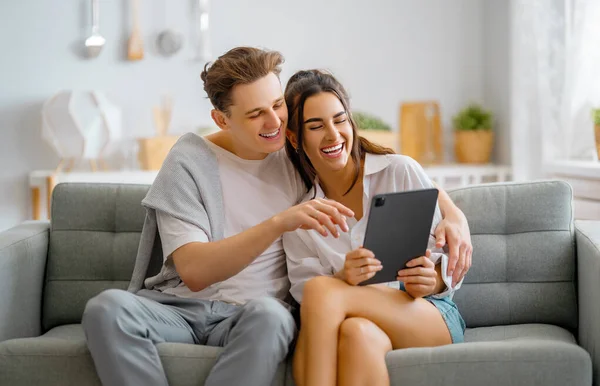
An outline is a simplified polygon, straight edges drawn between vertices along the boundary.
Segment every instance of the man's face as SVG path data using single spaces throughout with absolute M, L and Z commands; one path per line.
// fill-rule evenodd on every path
M 250 84 L 235 86 L 232 92 L 232 99 L 233 105 L 229 107 L 230 113 L 229 117 L 225 116 L 226 126 L 230 130 L 235 153 L 241 158 L 250 159 L 263 159 L 270 153 L 276 152 L 284 146 L 288 115 L 280 82 L 276 74 L 270 73 L 268 75 Z

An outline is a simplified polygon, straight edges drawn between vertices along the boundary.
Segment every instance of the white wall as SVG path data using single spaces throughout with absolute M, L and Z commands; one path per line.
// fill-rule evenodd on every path
M 373 112 L 397 128 L 399 104 L 405 100 L 437 99 L 441 102 L 443 117 L 449 135 L 451 115 L 468 102 L 488 100 L 494 105 L 505 105 L 491 90 L 503 80 L 489 81 L 498 59 L 484 42 L 502 40 L 501 24 L 496 25 L 491 36 L 484 34 L 483 15 L 488 21 L 499 5 L 485 6 L 483 0 L 373 0 L 369 1 L 317 0 L 286 2 L 271 0 L 212 0 L 211 33 L 213 52 L 219 54 L 236 45 L 251 45 L 280 50 L 287 58 L 282 77 L 284 83 L 295 70 L 312 67 L 325 67 L 333 71 L 351 92 L 354 108 Z M 192 0 L 169 0 L 168 13 L 164 12 L 166 0 L 142 0 L 142 28 L 147 50 L 146 60 L 132 63 L 123 60 L 130 17 L 126 0 L 101 0 L 101 32 L 108 41 L 100 58 L 84 61 L 77 53 L 89 31 L 89 0 L 68 0 L 58 1 L 24 0 L 17 2 L 4 1 L 0 3 L 1 46 L 0 78 L 0 231 L 30 217 L 30 200 L 26 175 L 30 170 L 55 168 L 58 158 L 40 138 L 40 107 L 44 100 L 62 89 L 98 89 L 106 91 L 124 110 L 126 135 L 132 137 L 152 134 L 150 107 L 159 101 L 160 93 L 167 91 L 175 95 L 174 132 L 184 132 L 209 122 L 210 106 L 204 94 L 199 76 L 203 63 L 193 61 L 190 46 L 174 57 L 167 59 L 158 56 L 150 44 L 167 21 L 189 35 Z M 507 151 L 500 145 L 500 154 Z
M 511 90 L 510 67 L 510 0 L 486 0 L 483 4 L 483 18 L 485 26 L 483 30 L 483 60 L 484 78 L 483 85 L 483 101 L 486 107 L 492 110 L 495 116 L 494 123 L 495 140 L 493 156 L 496 162 L 503 164 L 511 164 L 510 127 L 510 94 Z

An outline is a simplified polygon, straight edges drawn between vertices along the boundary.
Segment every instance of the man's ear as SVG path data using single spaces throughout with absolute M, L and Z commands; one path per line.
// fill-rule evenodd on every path
M 215 109 L 211 110 L 211 117 L 217 126 L 222 130 L 229 130 L 229 126 L 226 119 L 225 113 Z
M 296 150 L 298 149 L 298 145 L 297 138 L 296 134 L 294 133 L 290 130 L 286 130 L 286 136 L 289 141 Z

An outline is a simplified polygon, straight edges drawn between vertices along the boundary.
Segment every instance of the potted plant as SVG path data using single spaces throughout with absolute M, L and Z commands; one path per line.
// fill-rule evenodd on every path
M 352 116 L 357 126 L 358 135 L 372 142 L 392 149 L 398 153 L 399 143 L 397 134 L 393 132 L 390 126 L 381 119 L 374 115 L 368 113 L 357 111 L 353 111 Z
M 598 159 L 600 159 L 600 108 L 597 108 L 592 110 L 592 114 L 595 127 L 595 138 L 596 148 L 598 156 Z
M 471 104 L 463 109 L 453 118 L 453 122 L 455 131 L 455 154 L 458 161 L 462 163 L 488 163 L 490 159 L 493 143 L 492 120 L 493 117 L 491 112 L 486 110 L 477 104 Z

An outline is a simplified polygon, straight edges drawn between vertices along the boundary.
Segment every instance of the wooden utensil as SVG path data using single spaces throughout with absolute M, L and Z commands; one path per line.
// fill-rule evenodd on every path
M 133 28 L 129 39 L 128 46 L 128 51 L 127 56 L 128 60 L 135 61 L 143 59 L 144 55 L 143 41 L 141 35 L 139 24 L 139 0 L 132 0 L 133 24 Z

